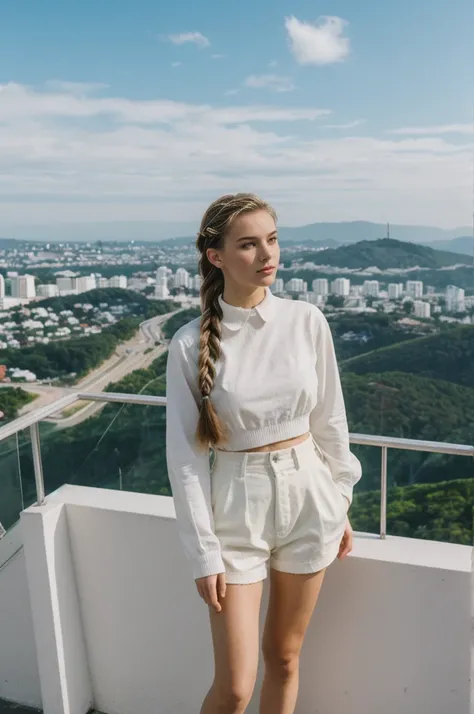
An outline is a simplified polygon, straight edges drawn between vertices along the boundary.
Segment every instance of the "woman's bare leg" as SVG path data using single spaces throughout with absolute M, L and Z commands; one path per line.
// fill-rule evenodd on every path
M 222 600 L 223 611 L 217 614 L 210 608 L 210 618 L 214 651 L 215 671 L 215 678 L 201 709 L 201 714 L 243 714 L 251 698 L 255 684 L 258 663 L 259 643 L 259 616 L 262 592 L 262 582 L 249 585 L 227 585 L 225 599 Z
M 305 634 L 318 598 L 324 577 L 325 569 L 310 575 L 297 575 L 280 572 L 272 569 L 269 605 L 263 639 L 263 652 L 265 663 L 265 672 L 260 701 L 260 714 L 293 714 L 297 699 L 299 679 L 299 657 Z

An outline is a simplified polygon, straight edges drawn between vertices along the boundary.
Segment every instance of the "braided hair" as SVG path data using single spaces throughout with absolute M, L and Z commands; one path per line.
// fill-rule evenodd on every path
M 199 269 L 202 279 L 200 292 L 202 314 L 200 328 L 200 336 L 198 366 L 198 384 L 201 397 L 201 401 L 196 435 L 197 443 L 204 448 L 223 445 L 228 437 L 225 425 L 220 420 L 212 403 L 211 394 L 214 385 L 216 370 L 216 364 L 221 354 L 221 322 L 223 316 L 218 297 L 224 293 L 224 276 L 222 270 L 211 263 L 207 256 L 207 250 L 211 248 L 219 250 L 223 248 L 225 235 L 231 224 L 239 214 L 261 210 L 267 210 L 276 221 L 276 213 L 266 202 L 253 194 L 240 193 L 232 195 L 225 195 L 213 202 L 203 216 L 196 244 L 200 254 Z

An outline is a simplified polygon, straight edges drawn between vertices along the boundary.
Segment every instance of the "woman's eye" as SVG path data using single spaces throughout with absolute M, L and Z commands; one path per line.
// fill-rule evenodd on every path
M 243 249 L 246 249 L 255 245 L 254 243 L 247 243 L 243 245 Z

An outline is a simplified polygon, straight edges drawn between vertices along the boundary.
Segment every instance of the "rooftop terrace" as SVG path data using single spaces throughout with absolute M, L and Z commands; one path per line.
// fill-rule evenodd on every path
M 17 450 L 11 453 L 26 468 L 25 450 L 31 453 L 35 490 L 31 500 L 24 488 L 21 520 L 10 525 L 0 544 L 0 698 L 42 710 L 47 714 L 84 714 L 93 709 L 110 714 L 195 714 L 212 678 L 212 654 L 206 609 L 198 598 L 178 540 L 172 499 L 166 496 L 119 490 L 120 483 L 110 481 L 108 489 L 70 483 L 67 463 L 60 488 L 48 489 L 49 458 L 44 460 L 44 443 L 52 427 L 46 421 L 54 412 L 72 405 L 79 399 L 117 402 L 162 409 L 163 398 L 115 394 L 69 395 L 62 403 L 34 412 L 0 429 L 0 440 L 16 439 Z M 304 646 L 298 714 L 461 714 L 469 712 L 472 680 L 472 550 L 470 546 L 386 535 L 388 450 L 404 448 L 474 456 L 474 447 L 449 444 L 436 444 L 352 434 L 352 442 L 381 448 L 380 533 L 356 533 L 354 549 L 348 560 L 331 565 Z M 0 703 L 0 714 L 21 713 L 29 710 Z M 257 704 L 253 701 L 248 713 L 257 714 Z

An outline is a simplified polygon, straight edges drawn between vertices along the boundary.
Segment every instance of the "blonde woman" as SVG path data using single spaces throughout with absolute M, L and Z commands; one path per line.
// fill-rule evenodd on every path
M 180 535 L 199 593 L 209 607 L 216 674 L 200 714 L 242 714 L 246 709 L 255 685 L 259 652 L 258 627 L 263 581 L 270 570 L 270 595 L 262 646 L 265 670 L 260 700 L 260 714 L 292 714 L 296 706 L 300 649 L 328 566 L 337 558 L 343 559 L 352 549 L 352 530 L 347 516 L 354 486 L 361 476 L 360 463 L 350 451 L 346 414 L 331 334 L 321 310 L 308 303 L 277 298 L 269 289 L 274 280 L 280 257 L 275 212 L 266 202 L 251 194 L 224 195 L 210 206 L 203 217 L 197 242 L 200 258 L 202 317 L 180 328 L 170 343 L 167 372 L 167 458 Z

